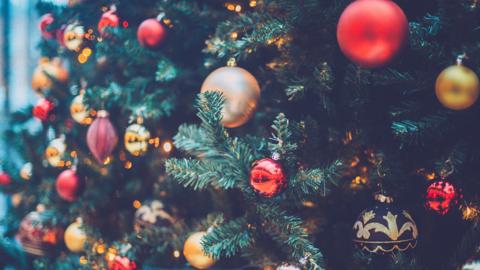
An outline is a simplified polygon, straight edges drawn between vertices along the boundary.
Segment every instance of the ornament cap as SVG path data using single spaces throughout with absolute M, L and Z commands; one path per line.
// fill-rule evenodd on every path
M 393 198 L 382 193 L 376 193 L 374 197 L 376 201 L 383 203 L 387 203 L 388 204 L 393 203 L 394 199 Z
M 105 110 L 100 110 L 97 112 L 97 116 L 103 118 L 110 116 L 109 115 L 109 113 Z
M 237 66 L 237 62 L 235 58 L 234 57 L 230 58 L 227 62 L 227 66 L 230 67 L 235 67 Z

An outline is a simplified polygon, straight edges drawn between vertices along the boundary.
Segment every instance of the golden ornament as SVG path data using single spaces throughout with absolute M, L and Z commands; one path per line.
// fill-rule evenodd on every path
M 65 244 L 70 251 L 72 252 L 76 252 L 76 253 L 84 251 L 84 245 L 87 239 L 87 236 L 85 232 L 81 227 L 82 223 L 81 219 L 77 219 L 77 221 L 69 225 L 66 230 L 64 236 L 64 240 Z
M 446 107 L 453 110 L 460 110 L 467 109 L 475 103 L 479 95 L 479 80 L 474 71 L 460 64 L 458 65 L 452 65 L 441 72 L 436 81 L 436 95 L 439 101 Z
M 58 58 L 54 58 L 51 60 L 44 57 L 39 60 L 39 64 L 35 69 L 32 76 L 32 89 L 37 93 L 43 96 L 45 92 L 53 87 L 53 83 L 52 78 L 59 82 L 64 83 L 68 80 L 68 70 L 64 66 L 62 61 Z
M 79 23 L 72 23 L 74 24 L 69 24 L 65 29 L 63 38 L 64 42 L 66 48 L 72 51 L 75 51 L 79 49 L 83 42 L 85 34 L 85 31 L 83 26 L 78 24 Z
M 140 156 L 146 153 L 148 149 L 148 144 L 150 137 L 150 133 L 143 125 L 137 124 L 133 124 L 128 126 L 125 133 L 124 137 L 124 141 L 125 147 L 133 156 Z
M 84 104 L 84 94 L 80 94 L 74 98 L 70 106 L 70 111 L 71 115 L 74 120 L 75 121 L 80 124 L 85 125 L 91 124 L 92 120 L 88 106 Z
M 219 68 L 212 72 L 204 81 L 201 88 L 201 93 L 209 91 L 217 91 L 223 94 L 225 101 L 224 107 L 222 111 L 222 118 L 221 123 L 226 127 L 232 128 L 241 126 L 251 118 L 258 104 L 260 96 L 260 87 L 255 77 L 249 72 L 243 68 L 231 66 Z
M 211 257 L 205 254 L 201 242 L 202 238 L 208 233 L 205 232 L 195 232 L 186 239 L 188 240 L 185 241 L 183 253 L 187 261 L 194 267 L 198 269 L 207 269 L 215 264 L 215 260 Z
M 66 146 L 64 138 L 59 138 L 52 140 L 45 151 L 45 156 L 49 164 L 54 167 L 60 167 L 64 166 L 64 159 L 66 148 Z

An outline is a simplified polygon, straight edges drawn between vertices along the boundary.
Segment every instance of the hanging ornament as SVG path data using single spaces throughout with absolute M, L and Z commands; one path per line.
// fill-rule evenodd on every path
M 20 172 L 20 177 L 24 180 L 30 180 L 33 174 L 33 164 L 29 162 L 27 162 L 21 167 Z
M 45 152 L 45 156 L 49 164 L 54 167 L 63 167 L 64 165 L 64 160 L 66 149 L 65 139 L 62 137 L 53 140 L 50 142 Z
M 221 123 L 226 127 L 232 128 L 241 126 L 247 122 L 252 116 L 258 104 L 260 97 L 260 87 L 256 79 L 251 73 L 244 69 L 239 67 L 235 67 L 231 60 L 230 66 L 218 68 L 209 75 L 202 84 L 201 93 L 209 91 L 218 91 L 225 97 L 225 103 L 222 112 L 222 118 Z
M 383 66 L 389 63 L 399 52 L 407 39 L 408 33 L 408 21 L 403 11 L 395 2 L 388 0 L 355 0 L 342 12 L 337 27 L 337 38 L 340 48 L 347 58 L 360 66 L 368 68 L 374 68 Z
M 75 171 L 71 169 L 67 169 L 58 176 L 56 180 L 56 190 L 59 196 L 63 199 L 69 202 L 72 202 L 76 200 L 78 195 L 81 183 Z
M 98 32 L 99 32 L 101 36 L 105 36 L 105 35 L 104 31 L 106 27 L 110 27 L 114 28 L 119 26 L 119 21 L 120 21 L 116 13 L 115 14 L 116 10 L 112 9 L 102 14 L 101 18 L 98 24 Z
M 118 137 L 114 128 L 108 117 L 108 112 L 103 110 L 97 112 L 97 117 L 90 126 L 87 132 L 87 143 L 90 150 L 96 159 L 99 163 L 103 163 L 106 159 L 112 152 L 118 142 Z
M 441 215 L 448 213 L 452 205 L 456 205 L 458 202 L 458 197 L 457 192 L 454 186 L 449 182 L 444 180 L 440 180 L 433 183 L 428 187 L 426 195 L 426 204 L 427 208 L 432 210 Z
M 149 202 L 145 202 L 141 207 L 136 210 L 135 215 L 134 228 L 137 233 L 143 229 L 153 227 L 151 226 L 163 227 L 170 226 L 175 223 L 175 219 L 165 210 L 165 206 L 161 201 L 157 200 L 153 200 Z
M 184 244 L 184 248 L 183 252 L 186 259 L 192 266 L 198 269 L 207 269 L 214 265 L 216 261 L 212 257 L 205 254 L 203 247 L 201 243 L 202 238 L 208 233 L 206 232 L 195 232 L 188 237 Z
M 60 83 L 66 83 L 69 75 L 68 70 L 64 67 L 63 62 L 60 58 L 54 58 L 51 60 L 45 57 L 40 59 L 38 66 L 34 70 L 32 78 L 32 89 L 39 94 L 43 96 L 47 90 L 49 90 L 53 87 L 53 83 L 52 79 Z
M 46 39 L 51 39 L 54 37 L 55 33 L 54 31 L 49 31 L 50 26 L 53 24 L 54 20 L 54 18 L 52 14 L 50 13 L 45 13 L 40 19 L 39 24 L 39 28 L 41 32 L 42 37 Z
M 111 270 L 132 270 L 137 269 L 137 266 L 135 262 L 131 260 L 127 257 L 122 257 L 117 255 L 117 256 L 114 257 L 114 259 L 108 262 L 108 269 Z
M 148 142 L 150 138 L 150 133 L 143 125 L 139 124 L 131 124 L 126 130 L 124 137 L 124 143 L 126 150 L 134 156 L 140 156 L 146 153 L 148 149 Z
M 81 93 L 72 100 L 70 107 L 70 112 L 73 119 L 78 123 L 82 125 L 88 125 L 92 122 L 92 118 L 90 116 L 90 111 L 88 107 L 84 102 L 84 95 L 85 94 Z
M 269 198 L 275 196 L 287 188 L 287 179 L 285 173 L 281 164 L 277 161 L 271 158 L 263 158 L 253 163 L 250 173 L 250 184 L 255 191 L 259 194 L 265 197 Z
M 5 172 L 1 171 L 3 172 L 0 172 L 0 185 L 3 186 L 7 186 L 11 184 L 12 182 L 12 180 L 9 174 Z
M 167 33 L 166 28 L 162 25 L 160 21 L 156 19 L 151 18 L 142 22 L 139 26 L 137 32 L 137 39 L 141 46 L 146 47 L 151 49 L 158 48 L 162 44 L 166 37 Z
M 418 230 L 415 222 L 411 216 L 407 211 L 398 209 L 391 204 L 392 199 L 383 195 L 377 195 L 376 198 L 378 202 L 374 207 L 365 209 L 359 216 L 353 227 L 355 236 L 353 241 L 360 249 L 370 252 L 383 254 L 398 251 L 403 251 L 415 248 L 417 244 Z
M 85 34 L 85 31 L 83 26 L 76 22 L 71 24 L 67 25 L 63 33 L 63 43 L 66 48 L 72 51 L 76 51 L 80 49 L 80 47 L 83 43 Z
M 475 103 L 479 95 L 479 79 L 474 71 L 458 63 L 457 65 L 453 65 L 443 70 L 437 78 L 435 88 L 436 95 L 441 104 L 447 108 L 454 110 L 463 110 L 468 108 Z
M 64 234 L 64 241 L 68 249 L 72 252 L 78 253 L 84 251 L 84 246 L 86 242 L 87 238 L 87 236 L 83 228 L 81 227 L 83 226 L 81 218 L 77 218 L 77 220 L 73 223 L 68 226 Z
M 60 227 L 52 225 L 53 213 L 44 210 L 43 206 L 39 205 L 36 211 L 31 212 L 21 221 L 18 233 L 17 233 L 16 237 L 20 243 L 24 251 L 30 254 L 40 256 L 44 256 L 52 253 L 61 240 L 63 233 Z
M 52 102 L 45 98 L 41 98 L 34 107 L 32 113 L 34 117 L 42 121 L 46 121 L 48 118 L 51 112 L 55 107 L 55 106 Z

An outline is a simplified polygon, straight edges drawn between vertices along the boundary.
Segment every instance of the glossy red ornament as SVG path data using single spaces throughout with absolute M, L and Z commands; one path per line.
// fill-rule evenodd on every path
M 110 10 L 102 14 L 97 28 L 99 33 L 103 36 L 105 27 L 118 27 L 119 25 L 119 18 L 116 14 L 114 10 Z
M 110 156 L 113 150 L 118 142 L 118 137 L 114 127 L 110 121 L 108 117 L 108 112 L 102 110 L 97 113 L 97 117 L 90 126 L 87 132 L 87 144 L 90 150 L 96 159 L 99 163 L 103 163 L 108 156 Z
M 69 202 L 74 202 L 77 198 L 81 183 L 75 171 L 70 169 L 64 171 L 57 177 L 56 182 L 56 190 L 59 196 L 63 199 Z
M 50 13 L 45 13 L 40 19 L 39 24 L 39 28 L 41 32 L 42 37 L 46 39 L 51 39 L 55 36 L 55 32 L 53 31 L 48 31 L 47 28 L 54 22 L 54 18 L 52 14 Z
M 5 186 L 10 185 L 12 181 L 10 176 L 5 172 L 0 172 L 0 185 Z
M 368 68 L 374 68 L 383 66 L 389 62 L 398 54 L 408 37 L 408 21 L 402 9 L 394 2 L 390 0 L 356 0 L 346 7 L 341 15 L 337 27 L 337 38 L 340 48 L 347 58 L 360 66 Z
M 115 257 L 112 261 L 109 261 L 108 264 L 108 269 L 111 270 L 132 270 L 137 269 L 137 266 L 135 262 L 126 257 L 116 256 Z
M 261 195 L 265 197 L 272 197 L 278 194 L 284 190 L 287 186 L 287 181 L 285 173 L 280 163 L 274 159 L 268 158 L 264 158 L 259 160 L 254 163 L 250 172 L 250 184 L 255 191 Z
M 144 47 L 151 48 L 155 48 L 161 45 L 165 39 L 167 32 L 165 28 L 158 20 L 152 18 L 146 20 L 142 22 L 138 28 L 137 33 L 137 38 L 139 43 Z
M 52 102 L 45 98 L 41 98 L 34 107 L 32 112 L 34 117 L 42 121 L 46 121 L 48 118 L 51 112 L 55 107 L 55 106 Z
M 448 213 L 452 205 L 457 203 L 458 196 L 457 191 L 454 186 L 450 183 L 446 181 L 436 181 L 429 186 L 427 190 L 426 199 L 426 207 L 436 212 L 441 215 Z

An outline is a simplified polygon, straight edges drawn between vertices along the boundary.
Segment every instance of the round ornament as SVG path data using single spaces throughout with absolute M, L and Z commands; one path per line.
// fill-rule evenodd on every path
M 374 207 L 365 209 L 359 216 L 353 227 L 354 233 L 354 243 L 362 250 L 374 253 L 383 254 L 415 248 L 417 244 L 418 230 L 415 222 L 409 213 L 394 206 L 386 202 L 378 202 Z
M 117 255 L 117 256 L 114 257 L 114 259 L 108 262 L 108 269 L 111 270 L 132 270 L 137 269 L 137 266 L 135 262 L 131 260 L 127 257 L 122 257 Z
M 252 117 L 260 98 L 260 87 L 256 79 L 251 73 L 244 69 L 239 67 L 228 66 L 219 68 L 214 71 L 206 78 L 201 87 L 201 93 L 209 91 L 218 91 L 225 97 L 225 103 L 222 112 L 222 118 L 221 123 L 226 127 L 232 128 L 241 126 L 247 122 Z
M 56 180 L 56 190 L 59 196 L 64 200 L 70 202 L 74 202 L 77 198 L 78 194 L 81 184 L 79 179 L 75 171 L 71 169 L 67 169 L 58 176 Z
M 9 174 L 5 172 L 0 172 L 0 185 L 3 186 L 7 186 L 11 184 L 12 182 L 12 180 Z
M 72 252 L 78 253 L 84 251 L 84 246 L 87 239 L 87 235 L 82 227 L 82 223 L 81 219 L 77 219 L 74 223 L 70 224 L 67 228 L 64 235 L 64 241 L 68 249 Z
M 72 51 L 74 51 L 78 50 L 83 43 L 85 34 L 85 31 L 83 26 L 78 24 L 79 23 L 75 23 L 67 25 L 63 33 L 63 43 L 66 48 Z
M 87 144 L 90 150 L 96 159 L 98 163 L 102 164 L 106 159 L 110 156 L 118 142 L 118 137 L 114 127 L 110 121 L 108 117 L 108 112 L 102 110 L 97 112 L 97 117 L 90 126 L 87 132 Z
M 458 197 L 457 192 L 454 186 L 450 183 L 446 181 L 436 181 L 430 185 L 427 189 L 426 200 L 426 204 L 427 208 L 432 210 L 441 215 L 446 215 L 450 210 L 452 205 L 458 204 Z
M 137 209 L 135 213 L 135 217 L 134 228 L 136 232 L 138 232 L 145 228 L 148 228 L 154 226 L 163 227 L 170 226 L 176 221 L 166 210 L 164 205 L 161 201 L 157 200 L 152 200 L 152 201 L 144 203 L 141 207 Z
M 120 21 L 114 10 L 110 10 L 104 13 L 103 13 L 98 24 L 97 31 L 103 36 L 105 35 L 104 31 L 106 27 L 118 27 L 119 25 L 119 21 Z
M 349 4 L 340 17 L 337 27 L 337 38 L 340 48 L 347 58 L 360 66 L 368 68 L 374 68 L 383 66 L 391 61 L 399 52 L 407 39 L 408 33 L 408 21 L 402 9 L 394 2 L 390 0 L 357 0 Z
M 33 73 L 32 80 L 32 89 L 40 95 L 44 95 L 46 91 L 53 87 L 54 80 L 61 83 L 65 83 L 68 79 L 68 70 L 64 67 L 63 62 L 58 58 L 53 58 L 51 61 L 47 58 L 41 58 L 38 65 L 35 69 Z
M 21 167 L 20 172 L 20 177 L 24 180 L 30 180 L 33 174 L 33 164 L 29 162 L 27 162 Z
M 90 111 L 88 107 L 84 102 L 84 94 L 80 94 L 74 98 L 71 103 L 70 108 L 71 117 L 78 123 L 82 125 L 88 125 L 92 123 L 92 119 L 90 116 Z
M 54 22 L 54 18 L 52 14 L 50 13 L 45 13 L 40 19 L 39 24 L 39 28 L 41 32 L 42 37 L 46 39 L 51 39 L 54 37 L 55 33 L 54 31 L 49 31 L 50 25 Z
M 52 102 L 45 98 L 41 98 L 34 107 L 32 113 L 34 117 L 42 121 L 46 121 L 48 118 L 51 112 L 55 107 L 55 106 Z
M 194 267 L 198 269 L 207 269 L 215 264 L 215 260 L 210 256 L 206 255 L 203 249 L 201 242 L 202 238 L 208 233 L 205 232 L 195 232 L 188 237 L 184 244 L 183 254 L 188 262 Z
M 64 138 L 59 138 L 52 140 L 45 151 L 45 156 L 49 164 L 54 167 L 62 167 L 64 164 L 64 159 L 66 150 L 66 146 Z
M 436 95 L 441 104 L 447 108 L 454 110 L 460 110 L 467 109 L 475 103 L 479 95 L 479 79 L 474 71 L 460 64 L 458 65 L 452 65 L 441 72 L 436 81 L 435 90 Z
M 148 142 L 150 138 L 150 133 L 143 125 L 137 124 L 131 124 L 126 130 L 124 137 L 124 143 L 126 150 L 134 156 L 140 156 L 146 153 L 148 149 Z
M 31 212 L 21 221 L 18 233 L 17 233 L 16 237 L 21 244 L 24 251 L 32 255 L 43 256 L 53 253 L 54 249 L 61 241 L 63 233 L 60 227 L 51 224 L 51 220 L 53 217 L 53 213 L 46 211 L 41 211 L 44 209 L 39 209 L 39 210 Z
M 156 48 L 162 44 L 166 37 L 167 32 L 164 26 L 156 19 L 151 18 L 144 21 L 139 25 L 137 32 L 137 39 L 141 46 L 149 48 Z
M 250 173 L 250 184 L 255 191 L 259 194 L 265 197 L 269 198 L 275 196 L 284 190 L 287 186 L 287 179 L 283 168 L 281 164 L 277 161 L 273 159 L 269 158 L 264 158 L 255 162 L 252 166 Z

